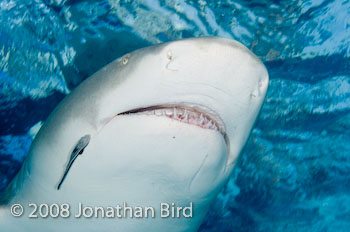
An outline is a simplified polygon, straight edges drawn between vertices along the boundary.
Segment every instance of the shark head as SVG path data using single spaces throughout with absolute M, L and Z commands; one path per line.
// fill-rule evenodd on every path
M 195 230 L 199 226 L 211 203 L 227 180 L 248 137 L 262 105 L 268 87 L 268 74 L 262 62 L 243 45 L 233 40 L 211 37 L 205 37 L 176 41 L 144 48 L 128 54 L 113 62 L 86 80 L 69 95 L 63 101 L 51 115 L 38 134 L 17 180 L 16 189 L 12 201 L 34 201 L 38 199 L 63 202 L 83 202 L 94 205 L 107 205 L 126 202 L 130 205 L 153 205 L 157 208 L 160 202 L 174 202 L 179 205 L 187 205 L 190 201 L 194 204 L 195 217 L 179 225 L 179 221 L 158 227 L 151 227 L 178 231 L 185 230 Z M 66 173 L 63 183 L 61 177 Z

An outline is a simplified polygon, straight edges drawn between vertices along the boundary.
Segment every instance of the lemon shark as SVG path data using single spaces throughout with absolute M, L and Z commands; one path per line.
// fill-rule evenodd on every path
M 268 86 L 268 73 L 262 62 L 242 44 L 233 40 L 214 37 L 202 37 L 169 42 L 140 49 L 125 55 L 109 64 L 83 82 L 59 104 L 39 131 L 19 172 L 7 188 L 1 201 L 0 218 L 0 228 L 4 231 L 47 232 L 76 231 L 197 231 L 216 196 L 226 182 L 248 137 L 262 105 Z M 115 209 L 118 204 L 124 207 L 153 207 L 155 215 L 131 215 L 130 209 L 124 217 L 109 211 L 109 218 L 101 211 Z M 10 214 L 13 204 L 22 204 L 24 212 L 20 218 Z M 77 217 L 82 206 L 89 207 L 84 216 Z M 160 214 L 167 206 L 168 212 L 167 218 Z M 98 215 L 92 214 L 97 207 L 101 210 Z M 19 208 L 13 212 L 21 213 Z

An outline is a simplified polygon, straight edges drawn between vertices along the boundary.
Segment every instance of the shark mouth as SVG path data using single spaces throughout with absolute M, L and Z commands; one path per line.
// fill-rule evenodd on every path
M 206 107 L 200 106 L 187 105 L 169 104 L 164 105 L 160 105 L 138 108 L 131 110 L 125 111 L 116 115 L 134 115 L 132 114 L 141 115 L 149 115 L 161 117 L 167 117 L 173 120 L 176 120 L 180 122 L 200 127 L 204 129 L 208 129 L 216 131 L 220 133 L 225 141 L 227 148 L 227 154 L 230 155 L 230 145 L 229 138 L 226 132 L 226 128 L 224 122 L 216 112 Z M 227 157 L 227 163 L 228 161 L 228 155 Z
M 181 105 L 156 105 L 158 106 L 153 106 L 135 109 L 123 112 L 117 115 L 127 115 L 131 114 L 142 115 L 153 115 L 161 117 L 166 117 L 185 123 L 197 126 L 206 129 L 214 130 L 219 132 L 223 135 L 226 141 L 226 133 L 224 124 L 220 117 L 212 111 L 202 109 L 198 107 L 192 107 Z

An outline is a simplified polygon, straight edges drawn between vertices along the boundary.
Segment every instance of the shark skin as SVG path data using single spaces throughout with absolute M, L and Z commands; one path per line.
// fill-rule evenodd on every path
M 202 37 L 175 41 L 143 48 L 125 55 L 109 64 L 83 82 L 63 100 L 51 114 L 36 136 L 20 171 L 7 188 L 1 200 L 0 215 L 0 231 L 28 232 L 95 231 L 197 231 L 212 203 L 226 182 L 247 139 L 262 106 L 268 85 L 268 73 L 262 62 L 238 41 L 215 37 Z M 19 217 L 11 216 L 11 209 L 18 213 L 21 209 L 11 207 L 15 204 L 21 204 L 24 210 L 23 215 Z M 124 212 L 125 207 L 131 207 L 134 212 Z M 78 217 L 81 209 L 86 209 L 85 215 Z M 149 213 L 146 218 L 146 207 L 152 208 Z M 43 219 L 46 209 L 50 213 Z

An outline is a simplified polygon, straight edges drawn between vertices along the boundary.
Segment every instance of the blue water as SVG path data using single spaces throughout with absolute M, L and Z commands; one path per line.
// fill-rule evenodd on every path
M 29 148 L 39 122 L 43 122 L 61 99 L 84 79 L 112 60 L 126 53 L 151 44 L 196 36 L 213 35 L 235 39 L 243 43 L 262 59 L 268 69 L 271 81 L 264 106 L 249 140 L 228 183 L 215 201 L 200 231 L 264 231 L 273 232 L 282 231 L 335 232 L 350 231 L 350 2 L 346 0 L 323 0 L 277 1 L 273 0 L 249 1 L 240 0 L 236 1 L 189 1 L 177 0 L 157 1 L 151 0 L 135 1 L 23 0 L 1 0 L 0 8 L 0 192 L 4 189 L 19 168 Z

